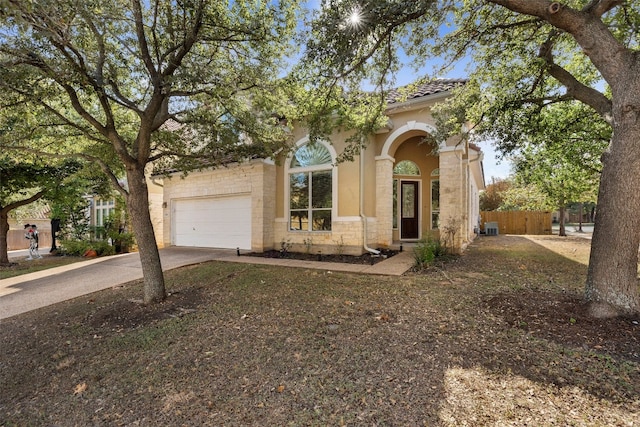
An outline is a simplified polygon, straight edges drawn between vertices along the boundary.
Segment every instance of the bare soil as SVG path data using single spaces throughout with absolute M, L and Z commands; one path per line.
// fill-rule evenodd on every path
M 1 321 L 0 332 L 0 426 L 166 425 L 256 426 L 271 425 L 308 426 L 344 425 L 381 426 L 629 426 L 640 425 L 640 326 L 637 318 L 592 321 L 585 315 L 582 295 L 589 241 L 581 238 L 482 236 L 462 256 L 398 278 L 337 273 L 328 271 L 214 262 L 173 270 L 166 275 L 171 296 L 163 303 L 148 307 L 140 304 L 141 283 L 132 283 Z

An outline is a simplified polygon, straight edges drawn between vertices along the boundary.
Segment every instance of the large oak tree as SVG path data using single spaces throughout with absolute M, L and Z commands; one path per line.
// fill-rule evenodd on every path
M 0 0 L 0 90 L 9 92 L 22 103 L 28 104 L 34 127 L 15 135 L 13 148 L 30 147 L 29 135 L 46 133 L 53 144 L 35 147 L 45 153 L 78 155 L 99 165 L 125 200 L 139 249 L 144 277 L 144 299 L 146 303 L 162 300 L 166 295 L 162 270 L 149 212 L 146 176 L 150 170 L 149 166 L 189 168 L 216 165 L 257 155 L 266 156 L 277 150 L 285 139 L 277 119 L 286 107 L 279 76 L 296 24 L 297 2 L 292 0 L 184 1 L 160 0 L 50 0 L 28 1 Z M 124 171 L 126 185 L 121 179 L 119 171 Z
M 612 129 L 611 141 L 603 156 L 596 222 L 586 285 L 586 295 L 593 316 L 602 317 L 640 313 L 637 271 L 640 236 L 640 142 L 640 59 L 637 52 L 639 12 L 637 4 L 613 0 L 569 0 L 561 2 L 545 0 L 381 0 L 360 2 L 353 0 L 326 0 L 314 16 L 306 58 L 318 65 L 325 87 L 329 81 L 336 85 L 352 76 L 359 79 L 365 74 L 375 82 L 387 82 L 382 76 L 398 69 L 402 51 L 414 56 L 417 65 L 425 65 L 429 58 L 444 57 L 453 62 L 470 54 L 473 60 L 471 88 L 477 91 L 467 98 L 466 115 L 477 123 L 476 132 L 489 128 L 493 119 L 506 111 L 514 112 L 513 116 L 536 114 L 553 103 L 577 100 L 592 108 Z

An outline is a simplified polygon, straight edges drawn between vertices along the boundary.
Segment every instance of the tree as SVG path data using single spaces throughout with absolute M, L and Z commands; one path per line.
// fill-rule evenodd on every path
M 498 209 L 500 211 L 511 211 L 515 210 L 534 211 L 544 211 L 552 209 L 554 206 L 547 195 L 534 183 L 526 183 L 516 177 L 513 185 L 502 194 L 502 202 Z
M 504 194 L 512 185 L 511 179 L 497 179 L 492 177 L 491 183 L 486 186 L 485 190 L 480 193 L 480 211 L 492 211 L 497 210 L 502 205 Z
M 560 236 L 566 236 L 564 220 L 566 207 L 572 202 L 595 202 L 600 172 L 602 167 L 600 159 L 607 146 L 611 136 L 611 128 L 590 108 L 580 102 L 564 102 L 549 105 L 538 113 L 515 120 L 510 112 L 495 117 L 493 131 L 502 133 L 505 137 L 502 141 L 518 147 L 513 156 L 516 181 L 524 185 L 535 185 L 560 210 Z
M 579 101 L 590 107 L 614 131 L 604 156 L 598 198 L 598 208 L 585 292 L 592 316 L 602 317 L 640 313 L 640 297 L 637 278 L 638 250 L 640 243 L 640 192 L 634 191 L 640 183 L 640 146 L 637 142 L 640 138 L 640 82 L 636 77 L 640 70 L 640 58 L 637 54 L 638 34 L 636 24 L 640 12 L 635 4 L 614 0 L 573 1 L 564 3 L 545 0 L 396 1 L 382 0 L 358 6 L 354 0 L 328 0 L 315 17 L 313 36 L 320 40 L 309 44 L 308 57 L 326 68 L 324 75 L 333 75 L 336 82 L 357 70 L 376 69 L 381 75 L 398 68 L 399 47 L 422 62 L 431 55 L 445 55 L 453 61 L 469 53 L 476 63 L 470 87 L 478 90 L 467 98 L 466 118 L 480 125 L 491 125 L 491 117 L 508 111 L 511 118 L 517 120 L 524 116 L 533 117 L 548 106 L 565 101 Z M 438 32 L 448 19 L 454 23 L 453 30 Z M 331 48 L 321 48 L 322 44 L 330 42 Z
M 28 106 L 34 126 L 16 136 L 16 141 L 28 146 L 22 135 L 44 134 L 57 136 L 57 144 L 40 148 L 49 154 L 67 152 L 90 160 L 99 166 L 124 197 L 138 245 L 144 278 L 144 301 L 149 304 L 166 298 L 163 273 L 148 208 L 148 190 L 145 177 L 152 163 L 156 168 L 175 167 L 182 169 L 210 167 L 257 155 L 270 155 L 281 147 L 286 138 L 278 119 L 288 107 L 279 76 L 283 58 L 290 50 L 289 41 L 295 29 L 296 0 L 218 2 L 201 0 L 178 2 L 169 0 L 141 1 L 88 1 L 66 0 L 24 1 L 4 0 L 0 14 L 0 87 Z M 126 178 L 126 184 L 121 180 L 120 171 Z
M 76 161 L 67 161 L 58 166 L 45 165 L 40 162 L 34 162 L 23 159 L 17 161 L 6 156 L 0 159 L 0 266 L 9 264 L 8 254 L 7 237 L 9 226 L 8 220 L 10 212 L 18 208 L 29 204 L 44 197 L 55 197 L 56 191 L 64 180 L 78 171 L 81 165 Z

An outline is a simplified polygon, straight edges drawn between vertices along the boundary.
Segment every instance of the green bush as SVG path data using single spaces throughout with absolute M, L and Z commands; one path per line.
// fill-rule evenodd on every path
M 446 251 L 439 239 L 436 239 L 429 235 L 428 237 L 424 238 L 419 241 L 414 249 L 414 266 L 418 269 L 423 269 L 432 263 L 436 258 L 444 255 Z
M 91 249 L 95 250 L 98 256 L 103 256 L 116 254 L 114 248 L 105 241 L 68 240 L 63 240 L 61 243 L 62 252 L 67 255 L 78 256 L 83 256 L 86 252 L 86 251 Z

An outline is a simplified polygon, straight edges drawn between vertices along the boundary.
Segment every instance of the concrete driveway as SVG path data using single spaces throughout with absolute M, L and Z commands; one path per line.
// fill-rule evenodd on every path
M 138 252 L 89 260 L 25 275 L 18 276 L 0 281 L 0 319 L 8 317 L 87 294 L 116 286 L 142 278 L 142 270 Z M 236 251 L 227 249 L 193 248 L 172 247 L 159 250 L 164 271 L 179 267 L 214 260 L 232 257 L 236 257 Z

